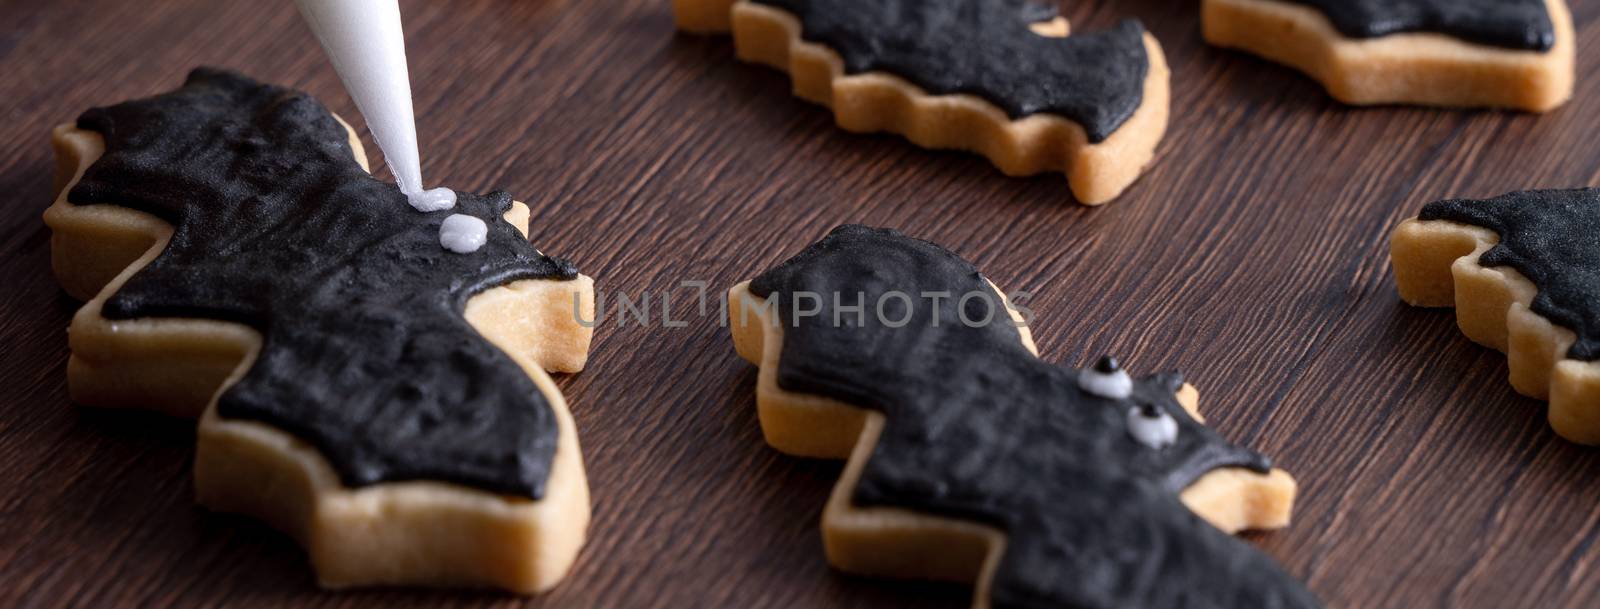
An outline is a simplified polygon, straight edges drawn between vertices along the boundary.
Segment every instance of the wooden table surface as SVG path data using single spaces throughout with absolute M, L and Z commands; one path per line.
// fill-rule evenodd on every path
M 1120 200 L 1097 210 L 1074 205 L 1060 176 L 1008 180 L 977 156 L 923 151 L 892 137 L 841 133 L 827 111 L 792 98 L 783 74 L 734 61 L 728 40 L 677 35 L 665 0 L 405 0 L 424 169 L 429 181 L 470 189 L 507 188 L 534 208 L 533 242 L 576 262 L 607 295 L 671 292 L 680 316 L 695 300 L 678 282 L 701 279 L 720 289 L 759 273 L 845 221 L 891 226 L 943 244 L 978 264 L 1004 289 L 1034 292 L 1035 335 L 1046 360 L 1081 366 L 1103 351 L 1120 355 L 1138 372 L 1178 368 L 1203 390 L 1203 408 L 1223 435 L 1275 457 L 1302 485 L 1292 527 L 1249 537 L 1335 608 L 1600 607 L 1600 452 L 1564 443 L 1547 428 L 1542 403 L 1512 393 L 1503 356 L 1462 338 L 1449 311 L 1409 309 L 1397 300 L 1386 253 L 1390 229 L 1434 198 L 1493 195 L 1519 188 L 1600 185 L 1600 43 L 1600 2 L 1575 2 L 1580 44 L 1577 99 L 1549 116 L 1395 108 L 1347 109 L 1296 72 L 1202 44 L 1196 1 L 1070 0 L 1063 9 L 1081 32 L 1139 16 L 1163 43 L 1173 70 L 1173 122 L 1153 169 Z M 526 599 L 492 593 L 404 590 L 321 593 L 295 543 L 254 520 L 210 513 L 192 504 L 193 423 L 150 415 L 77 409 L 65 395 L 66 328 L 77 304 L 54 285 L 41 213 L 52 197 L 48 129 L 88 108 L 173 88 L 194 65 L 221 65 L 312 92 L 347 118 L 358 114 L 289 1 L 1 0 L 0 13 L 0 465 L 0 607 L 967 607 L 968 588 L 848 577 L 826 567 L 816 526 L 840 464 L 784 457 L 763 445 L 754 412 L 754 368 L 740 361 L 715 317 L 695 318 L 684 328 L 602 325 L 586 372 L 559 379 L 577 418 L 594 504 L 590 539 L 569 577 L 550 595 Z

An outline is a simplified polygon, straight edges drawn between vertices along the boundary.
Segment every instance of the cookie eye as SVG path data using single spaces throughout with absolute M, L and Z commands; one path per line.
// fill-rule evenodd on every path
M 1105 398 L 1115 400 L 1125 399 L 1132 394 L 1132 379 L 1121 367 L 1118 361 L 1114 357 L 1106 356 L 1100 359 L 1092 369 L 1081 372 L 1078 381 L 1079 388 L 1088 393 Z
M 1137 442 L 1153 449 L 1161 449 L 1176 442 L 1178 431 L 1177 423 L 1168 413 L 1149 403 L 1129 408 L 1127 419 L 1127 431 Z

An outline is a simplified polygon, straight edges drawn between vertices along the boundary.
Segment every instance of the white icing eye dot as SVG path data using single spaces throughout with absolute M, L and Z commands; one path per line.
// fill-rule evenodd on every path
M 1132 379 L 1122 368 L 1115 358 L 1107 356 L 1100 359 L 1092 369 L 1082 371 L 1078 379 L 1078 386 L 1085 392 L 1108 399 L 1119 400 L 1128 398 L 1132 393 Z
M 1145 404 L 1130 408 L 1127 415 L 1127 429 L 1131 437 L 1144 446 L 1154 449 L 1162 449 L 1176 442 L 1178 431 L 1177 422 L 1165 411 L 1153 405 Z
M 486 243 L 488 229 L 486 223 L 477 217 L 461 214 L 453 214 L 445 219 L 441 225 L 439 238 L 441 246 L 451 251 L 462 254 L 475 252 Z
M 451 209 L 456 205 L 457 195 L 453 190 L 443 187 L 438 187 L 431 189 L 405 193 L 410 204 L 419 211 L 427 213 Z

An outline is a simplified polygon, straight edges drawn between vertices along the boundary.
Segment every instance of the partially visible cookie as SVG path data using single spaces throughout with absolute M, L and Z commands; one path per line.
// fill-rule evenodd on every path
M 928 0 L 910 3 L 893 0 L 674 0 L 678 27 L 691 32 L 732 32 L 739 58 L 788 71 L 797 96 L 833 109 L 838 126 L 853 132 L 894 132 L 926 148 L 967 150 L 986 155 L 1005 175 L 1022 176 L 1055 171 L 1065 173 L 1078 202 L 1102 204 L 1119 196 L 1150 164 L 1168 121 L 1169 73 L 1160 44 L 1136 21 L 1126 21 L 1107 31 L 1072 35 L 1053 4 L 1031 0 Z
M 1543 113 L 1568 101 L 1573 91 L 1575 45 L 1572 18 L 1564 0 L 1204 0 L 1202 11 L 1204 35 L 1214 45 L 1240 49 L 1301 70 L 1322 83 L 1336 100 L 1358 105 L 1398 103 L 1458 107 L 1497 107 Z
M 1486 200 L 1445 200 L 1426 205 L 1418 218 L 1404 222 L 1393 237 L 1391 253 L 1400 295 L 1409 304 L 1428 307 L 1455 307 L 1460 328 L 1472 340 L 1508 354 L 1512 387 L 1522 394 L 1549 401 L 1549 420 L 1556 432 L 1572 442 L 1600 445 L 1600 242 L 1595 232 L 1600 226 L 1600 190 L 1589 189 L 1521 191 Z
M 572 416 L 546 370 L 577 371 L 585 365 L 591 330 L 577 323 L 573 308 L 592 319 L 592 283 L 567 262 L 543 255 L 526 241 L 528 209 L 504 193 L 459 193 L 455 211 L 424 214 L 411 208 L 397 187 L 367 175 L 360 145 L 346 125 L 308 95 L 219 70 L 197 69 L 177 91 L 89 111 L 55 130 L 59 195 L 47 212 L 55 272 L 67 292 L 87 300 L 70 325 L 69 390 L 74 401 L 88 406 L 153 410 L 197 419 L 196 500 L 209 508 L 259 517 L 300 540 L 324 586 L 393 585 L 489 586 L 525 593 L 547 589 L 563 578 L 583 544 L 589 517 L 588 491 Z M 487 228 L 482 247 L 471 253 L 447 252 L 440 243 L 440 225 L 452 212 L 480 218 Z
M 845 225 L 783 264 L 729 290 L 730 322 L 736 350 L 759 369 L 756 385 L 759 422 L 769 445 L 790 455 L 848 460 L 821 518 L 827 558 L 838 569 L 861 574 L 975 583 L 974 608 L 1071 607 L 1086 609 L 1221 607 L 1300 609 L 1319 606 L 1316 599 L 1272 560 L 1227 533 L 1286 526 L 1295 491 L 1294 480 L 1260 454 L 1229 443 L 1203 425 L 1197 410 L 1198 392 L 1173 373 L 1134 378 L 1110 357 L 1083 371 L 1041 361 L 1021 316 L 976 268 L 947 250 L 893 231 Z

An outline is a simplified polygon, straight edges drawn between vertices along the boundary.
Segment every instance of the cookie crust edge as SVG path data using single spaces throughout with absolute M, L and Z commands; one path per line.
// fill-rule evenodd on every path
M 1459 329 L 1472 341 L 1507 354 L 1510 384 L 1520 394 L 1549 402 L 1547 417 L 1557 434 L 1574 443 L 1600 446 L 1600 362 L 1586 362 L 1565 357 L 1577 337 L 1575 333 L 1530 310 L 1538 286 L 1511 267 L 1484 267 L 1477 259 L 1501 240 L 1493 230 L 1444 220 L 1407 220 L 1400 224 L 1391 241 L 1391 256 L 1401 300 L 1419 307 L 1454 307 Z
M 1453 107 L 1495 107 L 1537 112 L 1551 111 L 1569 100 L 1574 88 L 1575 34 L 1570 11 L 1563 0 L 1545 0 L 1556 34 L 1556 45 L 1547 52 L 1511 50 L 1476 44 L 1437 33 L 1404 33 L 1369 39 L 1351 39 L 1338 32 L 1323 14 L 1311 7 L 1274 0 L 1203 0 L 1202 23 L 1205 41 L 1216 46 L 1238 49 L 1299 70 L 1321 83 L 1333 98 L 1350 105 L 1407 104 Z
M 883 577 L 948 581 L 974 585 L 974 609 L 988 607 L 989 585 L 1006 545 L 1006 534 L 995 527 L 898 508 L 854 506 L 852 497 L 863 469 L 875 449 L 886 419 L 883 414 L 820 396 L 783 390 L 776 384 L 784 330 L 773 321 L 762 299 L 750 294 L 747 280 L 728 290 L 729 324 L 736 350 L 743 359 L 759 367 L 757 382 L 757 411 L 764 437 L 772 448 L 793 456 L 848 460 L 824 508 L 821 525 L 828 562 L 846 572 Z M 1292 477 L 1280 468 L 1264 474 L 1233 467 L 1210 471 L 1181 492 L 1181 499 L 1194 513 L 1226 533 L 1282 528 L 1288 524 L 1297 487 Z M 1186 384 L 1177 396 L 1180 402 L 1198 421 L 1198 391 Z M 1018 327 L 1024 346 L 1037 354 L 1028 327 Z M 1011 309 L 1012 318 L 1021 322 L 1020 314 Z
M 215 398 L 250 368 L 261 345 L 261 334 L 242 324 L 203 319 L 166 318 L 110 320 L 101 315 L 102 305 L 123 283 L 161 254 L 172 234 L 171 225 L 147 213 L 112 205 L 78 205 L 67 202 L 67 193 L 105 149 L 100 135 L 64 123 L 53 130 L 57 198 L 43 216 L 51 230 L 52 268 L 67 293 L 87 301 L 74 316 L 69 335 L 68 386 L 73 402 L 96 407 L 145 409 L 183 418 L 199 417 L 195 470 L 196 500 L 211 509 L 254 516 L 290 534 L 303 545 L 322 585 L 333 588 L 374 585 L 452 585 L 496 587 L 519 593 L 541 592 L 555 585 L 570 568 L 584 542 L 590 515 L 588 489 L 573 419 L 560 392 L 545 370 L 578 372 L 585 364 L 592 331 L 576 322 L 574 308 L 593 318 L 592 280 L 584 275 L 573 281 L 522 280 L 485 291 L 468 300 L 465 316 L 471 326 L 515 361 L 534 382 L 556 415 L 558 443 L 544 497 L 536 501 L 440 482 L 393 482 L 355 489 L 343 487 L 332 467 L 311 445 L 267 424 L 223 419 L 215 413 Z M 504 217 L 526 235 L 530 213 L 526 205 L 517 201 Z M 364 148 L 343 119 L 356 160 L 367 170 Z

